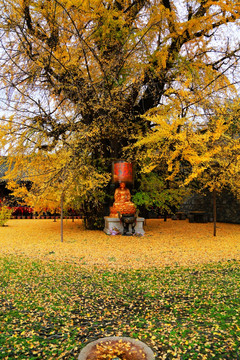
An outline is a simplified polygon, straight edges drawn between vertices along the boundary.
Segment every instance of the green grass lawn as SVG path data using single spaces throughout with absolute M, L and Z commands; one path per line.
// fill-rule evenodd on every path
M 76 359 L 81 349 L 89 342 L 105 336 L 128 336 L 140 339 L 153 349 L 157 359 L 240 359 L 240 262 L 232 261 L 188 268 L 178 267 L 156 268 L 144 270 L 117 270 L 93 268 L 88 270 L 71 263 L 66 263 L 33 261 L 23 257 L 8 256 L 0 259 L 1 292 L 0 335 L 0 359 Z

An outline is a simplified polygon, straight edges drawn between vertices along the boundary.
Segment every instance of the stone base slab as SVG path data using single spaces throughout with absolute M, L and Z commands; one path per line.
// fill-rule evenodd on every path
M 105 223 L 104 232 L 108 235 L 113 235 L 114 229 L 117 229 L 120 233 L 121 235 L 123 232 L 123 226 L 119 218 L 117 218 L 106 216 L 105 218 L 104 216 Z M 143 227 L 145 219 L 141 217 L 138 217 L 136 221 L 135 232 L 135 234 L 144 235 L 145 233 Z M 129 231 L 131 234 L 132 230 L 132 226 L 133 225 L 129 224 Z

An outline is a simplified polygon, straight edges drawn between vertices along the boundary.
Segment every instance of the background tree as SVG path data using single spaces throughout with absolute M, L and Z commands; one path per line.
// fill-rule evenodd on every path
M 163 162 L 167 163 L 169 174 L 168 179 L 172 181 L 176 178 L 182 178 L 182 186 L 188 186 L 197 183 L 199 191 L 209 190 L 213 195 L 214 234 L 216 237 L 216 193 L 220 193 L 223 189 L 227 189 L 231 191 L 239 197 L 240 193 L 240 126 L 239 115 L 240 103 L 238 99 L 231 103 L 227 102 L 224 106 L 215 108 L 215 115 L 211 117 L 207 123 L 197 127 L 188 118 L 174 119 L 164 119 L 160 116 L 156 116 L 152 119 L 156 125 L 153 134 L 147 138 L 141 140 L 136 144 L 152 151 L 145 151 L 144 160 L 146 167 L 145 172 L 153 169 Z M 156 151 L 158 147 L 162 148 L 160 152 Z
M 164 219 L 166 222 L 168 214 L 175 214 L 182 202 L 185 196 L 189 195 L 190 191 L 184 188 L 179 188 L 179 182 L 175 178 L 174 181 L 165 180 L 167 172 L 165 168 L 163 173 L 158 166 L 157 171 L 145 174 L 140 174 L 138 181 L 139 183 L 138 190 L 132 197 L 133 202 L 136 204 L 142 215 L 147 219 L 149 212 L 157 215 L 158 216 L 164 216 Z
M 62 148 L 50 154 L 41 151 L 31 156 L 19 156 L 8 158 L 15 165 L 10 167 L 5 176 L 8 181 L 8 188 L 12 191 L 12 195 L 22 200 L 26 204 L 30 205 L 38 212 L 47 211 L 54 212 L 58 209 L 65 210 L 72 208 L 83 211 L 81 206 L 92 191 L 98 189 L 100 198 L 101 191 L 101 187 L 105 185 L 109 182 L 110 178 L 103 174 L 98 173 L 89 165 L 77 167 L 75 163 L 76 159 L 69 149 Z M 87 223 L 87 218 L 83 220 Z M 29 187 L 29 182 L 32 185 Z
M 124 148 L 134 143 L 136 134 L 147 134 L 153 125 L 141 116 L 147 112 L 160 107 L 164 113 L 177 109 L 180 116 L 190 113 L 195 120 L 201 111 L 211 111 L 212 105 L 217 96 L 230 96 L 226 89 L 235 82 L 239 55 L 239 43 L 229 39 L 239 27 L 240 7 L 238 0 L 206 1 L 134 0 L 83 1 L 75 0 L 22 0 L 18 3 L 7 0 L 0 0 L 1 12 L 0 18 L 1 36 L 1 78 L 2 89 L 7 95 L 3 97 L 2 106 L 7 111 L 1 122 L 1 140 L 9 154 L 19 156 L 32 154 L 43 149 L 47 152 L 57 151 L 62 145 L 66 148 L 74 146 L 72 153 L 79 162 L 78 169 L 87 167 L 98 174 L 109 174 L 112 160 L 124 157 L 134 158 L 134 152 L 130 155 L 125 153 Z M 92 215 L 97 213 L 93 200 L 91 207 Z M 97 198 L 98 194 L 92 191 L 90 195 L 92 200 Z M 89 208 L 89 200 L 85 198 L 85 208 Z

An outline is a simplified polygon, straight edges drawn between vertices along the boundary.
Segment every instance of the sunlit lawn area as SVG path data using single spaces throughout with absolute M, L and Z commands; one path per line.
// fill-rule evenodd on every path
M 190 224 L 186 221 L 147 220 L 145 228 L 146 234 L 142 237 L 109 236 L 100 231 L 85 231 L 80 220 L 72 221 L 64 221 L 64 242 L 60 243 L 60 221 L 46 220 L 10 220 L 7 227 L 0 228 L 1 323 L 0 346 L 0 359 L 76 359 L 81 349 L 86 344 L 101 337 L 117 335 L 138 338 L 151 347 L 156 355 L 156 359 L 227 359 L 236 360 L 240 358 L 240 225 L 226 224 L 218 224 L 217 237 L 212 236 L 212 224 Z

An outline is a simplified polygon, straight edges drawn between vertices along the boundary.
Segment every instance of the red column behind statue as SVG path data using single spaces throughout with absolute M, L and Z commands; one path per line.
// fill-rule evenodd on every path
M 126 183 L 133 183 L 133 168 L 132 164 L 124 161 L 118 161 L 113 164 L 113 182 L 115 183 L 119 182 L 119 187 L 115 190 L 114 199 L 115 200 L 113 205 L 110 209 L 110 217 L 118 217 L 118 212 L 121 214 L 136 214 L 136 206 L 130 201 L 131 197 L 130 190 L 126 187 Z

